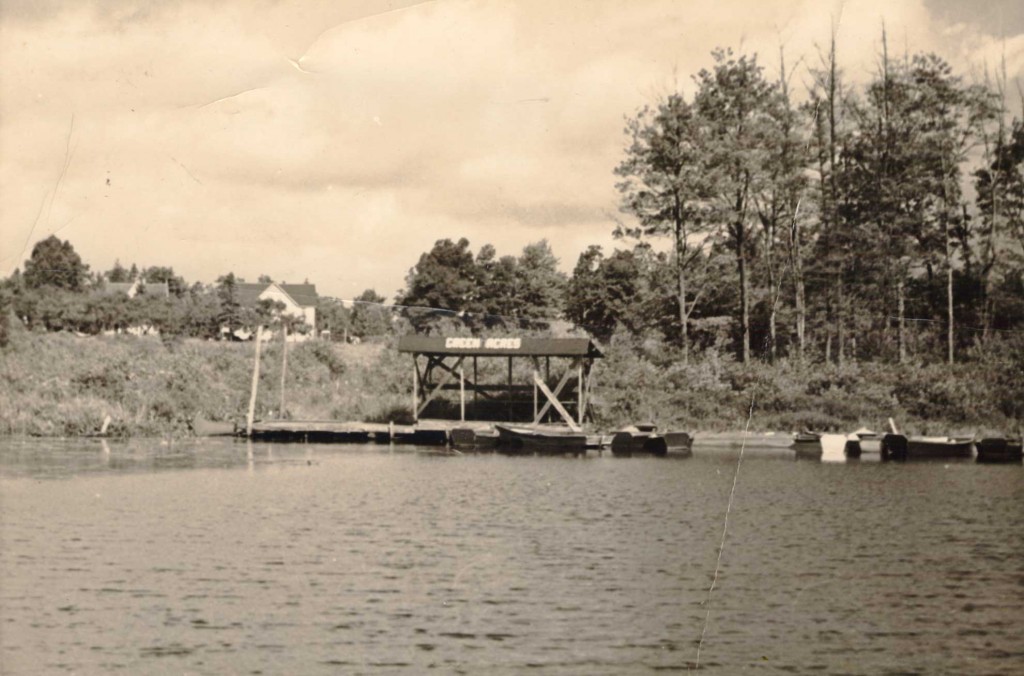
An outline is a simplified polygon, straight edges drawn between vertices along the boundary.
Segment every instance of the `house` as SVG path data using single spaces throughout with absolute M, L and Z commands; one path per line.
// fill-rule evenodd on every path
M 140 294 L 157 297 L 170 297 L 170 292 L 168 282 L 149 283 L 138 280 L 130 282 L 106 282 L 101 293 L 108 295 L 123 293 L 129 298 L 133 298 Z
M 252 307 L 265 300 L 283 303 L 282 313 L 303 321 L 309 328 L 308 336 L 316 336 L 316 307 L 318 300 L 318 295 L 314 284 L 293 284 L 271 282 L 267 283 L 237 283 L 235 287 L 235 296 L 239 305 Z M 305 338 L 297 335 L 290 338 L 296 340 Z
M 131 299 L 143 295 L 147 297 L 166 298 L 171 297 L 168 282 L 148 283 L 138 279 L 131 282 L 106 282 L 100 290 L 94 293 L 100 296 L 110 296 L 123 295 Z M 153 335 L 159 335 L 159 330 L 147 321 L 131 326 L 116 326 L 111 329 L 106 329 L 101 332 L 105 335 L 114 335 L 125 333 L 136 336 Z

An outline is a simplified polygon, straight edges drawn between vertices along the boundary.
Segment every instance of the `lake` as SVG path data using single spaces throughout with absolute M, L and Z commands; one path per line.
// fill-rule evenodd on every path
M 180 442 L 0 439 L 0 672 L 7 674 L 67 673 L 232 674 L 484 673 L 625 674 L 692 670 L 702 632 L 699 669 L 711 673 L 920 674 L 1020 674 L 1024 669 L 1024 467 L 957 463 L 797 462 L 789 450 L 751 446 L 744 451 L 715 589 L 708 600 L 739 453 L 736 448 L 700 444 L 690 459 L 509 457 L 498 455 L 439 456 L 412 447 L 260 444 L 211 439 Z

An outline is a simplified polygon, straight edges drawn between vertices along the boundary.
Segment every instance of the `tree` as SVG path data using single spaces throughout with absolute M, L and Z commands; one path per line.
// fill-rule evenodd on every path
M 419 261 L 406 275 L 406 289 L 398 297 L 398 303 L 409 307 L 411 324 L 419 330 L 431 325 L 438 314 L 449 316 L 464 312 L 477 312 L 481 310 L 478 292 L 478 273 L 467 239 L 461 238 L 457 243 L 447 238 L 436 241 L 431 251 L 421 255 Z
M 664 315 L 661 301 L 673 297 L 667 292 L 664 297 L 652 288 L 651 280 L 657 274 L 647 245 L 639 244 L 631 251 L 615 250 L 610 257 L 604 257 L 601 247 L 592 245 L 581 254 L 567 285 L 565 314 L 568 319 L 600 340 L 608 341 L 619 325 L 635 335 L 641 335 L 656 327 Z
M 177 297 L 182 297 L 188 288 L 183 278 L 175 274 L 173 267 L 154 266 L 145 269 L 141 274 L 141 278 L 144 284 L 155 284 L 166 283 L 170 294 Z
M 106 281 L 113 283 L 124 283 L 128 281 L 128 270 L 121 265 L 119 259 L 116 259 L 114 265 L 106 274 Z
M 241 307 L 237 297 L 237 285 L 238 281 L 232 272 L 218 278 L 216 295 L 220 302 L 217 319 L 219 326 L 226 327 L 232 333 L 237 329 L 245 325 Z
M 83 291 L 88 274 L 89 267 L 84 264 L 69 241 L 62 241 L 53 235 L 34 245 L 30 259 L 26 261 L 23 278 L 26 286 L 33 289 L 45 287 L 53 287 L 73 292 Z
M 386 335 L 390 328 L 390 313 L 384 306 L 386 299 L 372 289 L 367 289 L 354 299 L 351 315 L 351 322 L 353 334 L 362 338 L 374 336 Z
M 554 319 L 563 306 L 566 283 L 566 275 L 557 269 L 558 259 L 554 256 L 547 239 L 525 245 L 514 267 L 514 275 L 517 281 L 516 290 L 511 309 L 513 316 L 526 321 L 527 325 L 536 324 L 539 320 Z
M 715 219 L 725 226 L 729 244 L 735 255 L 739 274 L 741 333 L 740 355 L 744 364 L 750 361 L 750 303 L 748 264 L 755 245 L 751 222 L 755 216 L 755 196 L 765 190 L 774 127 L 779 99 L 776 86 L 766 81 L 755 56 L 734 56 L 731 50 L 716 49 L 713 53 L 715 64 L 711 70 L 702 70 L 695 78 L 698 88 L 693 104 L 701 120 L 701 132 L 707 184 L 714 204 Z
M 780 73 L 777 89 L 779 94 L 777 104 L 770 107 L 771 116 L 765 139 L 770 150 L 766 165 L 767 176 L 763 193 L 754 195 L 754 202 L 763 230 L 763 248 L 768 287 L 769 350 L 772 362 L 777 358 L 778 341 L 776 321 L 783 284 L 782 264 L 792 268 L 796 285 L 797 329 L 800 354 L 803 350 L 803 273 L 801 219 L 801 207 L 807 186 L 806 170 L 810 159 L 797 112 L 791 105 L 784 55 L 780 49 Z M 788 249 L 788 260 L 780 261 L 776 250 L 780 245 Z
M 654 109 L 645 106 L 634 117 L 627 120 L 626 133 L 630 139 L 625 158 L 614 172 L 624 179 L 616 186 L 622 196 L 620 208 L 638 219 L 638 227 L 619 227 L 615 235 L 640 238 L 668 236 L 672 238 L 677 286 L 677 305 L 684 364 L 689 360 L 688 322 L 701 293 L 701 288 L 691 295 L 688 286 L 688 271 L 701 256 L 712 222 L 707 216 L 707 196 L 710 188 L 706 183 L 702 127 L 695 110 L 680 94 L 672 94 Z
M 980 280 L 982 340 L 987 342 L 996 312 L 997 299 L 995 292 L 999 278 L 1012 270 L 1024 267 L 1024 126 L 1018 118 L 1007 124 L 1008 113 L 1005 98 L 1006 78 L 1005 63 L 992 100 L 994 116 L 981 128 L 984 145 L 984 164 L 974 172 L 977 210 L 979 214 L 980 228 L 971 241 L 964 241 L 964 252 L 974 250 L 980 268 L 977 273 Z M 986 129 L 994 122 L 995 130 Z
M 318 326 L 323 330 L 329 331 L 330 338 L 334 341 L 341 341 L 346 339 L 352 325 L 351 318 L 351 312 L 338 299 L 320 296 L 317 301 L 316 314 Z

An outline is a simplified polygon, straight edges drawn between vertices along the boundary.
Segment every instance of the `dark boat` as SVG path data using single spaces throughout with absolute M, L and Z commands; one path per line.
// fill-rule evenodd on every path
M 547 454 L 574 453 L 586 453 L 587 436 L 581 432 L 575 432 L 566 428 L 554 427 L 516 426 L 494 425 L 498 435 L 498 448 L 516 452 Z
M 791 446 L 798 456 L 811 457 L 821 457 L 823 450 L 821 443 L 821 433 L 806 431 L 793 434 L 793 442 Z
M 973 457 L 974 449 L 974 439 L 967 437 L 956 438 L 950 437 L 910 437 L 900 434 L 885 434 L 882 439 L 880 449 L 882 460 L 917 460 L 940 459 L 963 459 Z
M 453 428 L 451 431 L 451 442 L 453 447 L 457 449 L 470 450 L 492 449 L 496 447 L 498 440 L 498 434 L 489 430 L 482 430 L 470 428 Z
M 692 455 L 692 438 L 687 432 L 674 432 L 658 433 L 654 424 L 643 424 L 618 432 L 612 437 L 611 444 L 612 453 L 616 456 L 625 457 L 636 455 L 652 455 L 662 457 L 669 455 L 688 456 Z
M 1024 439 L 1009 439 L 1000 437 L 998 438 L 985 438 L 977 442 L 977 463 L 1021 463 L 1024 459 Z

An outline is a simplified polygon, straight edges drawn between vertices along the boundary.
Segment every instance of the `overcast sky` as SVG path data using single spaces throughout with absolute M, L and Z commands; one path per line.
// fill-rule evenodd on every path
M 262 273 L 287 282 L 311 281 L 323 293 L 349 299 L 370 286 L 390 298 L 402 287 L 408 270 L 436 239 L 467 237 L 475 251 L 489 242 L 502 254 L 518 254 L 526 243 L 547 238 L 567 271 L 587 244 L 614 245 L 610 235 L 618 215 L 613 170 L 623 154 L 623 117 L 677 87 L 691 93 L 690 75 L 711 64 L 710 51 L 718 45 L 755 53 L 774 75 L 781 43 L 788 65 L 817 62 L 815 46 L 827 44 L 831 19 L 838 20 L 839 58 L 849 78 L 863 81 L 873 71 L 884 19 L 893 51 L 938 51 L 962 74 L 979 77 L 1005 55 L 1010 78 L 1024 76 L 1024 3 L 945 0 L 760 0 L 572 2 L 341 0 L 326 2 L 256 0 L 80 1 L 0 0 L 0 276 L 22 265 L 35 242 L 54 233 L 70 241 L 93 269 L 107 270 L 115 262 L 172 266 L 189 281 L 211 282 L 230 270 L 252 282 Z

